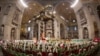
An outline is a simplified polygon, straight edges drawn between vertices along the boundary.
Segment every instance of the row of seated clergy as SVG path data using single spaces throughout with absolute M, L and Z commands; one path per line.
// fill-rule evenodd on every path
M 64 44 L 59 45 L 61 44 L 59 44 L 56 46 L 50 44 L 46 44 L 42 45 L 38 44 L 26 45 L 25 50 L 23 49 L 23 45 L 22 44 L 18 45 L 13 46 L 15 45 L 13 44 L 8 44 L 6 48 L 7 49 L 3 49 L 5 50 L 4 53 L 7 53 L 6 50 L 10 50 L 9 49 L 13 51 L 27 54 L 31 54 L 35 56 L 39 55 L 46 56 L 60 56 L 58 55 L 63 56 L 65 56 L 74 54 L 77 55 L 85 52 L 85 54 L 89 52 L 89 51 L 93 49 L 94 51 L 95 49 L 94 48 L 98 47 L 97 46 L 97 45 L 92 44 L 88 44 L 76 45 L 72 45 L 71 43 L 69 49 L 67 45 L 63 43 Z

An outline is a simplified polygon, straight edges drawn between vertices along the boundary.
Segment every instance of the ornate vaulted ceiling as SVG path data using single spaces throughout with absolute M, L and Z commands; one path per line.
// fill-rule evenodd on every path
M 69 20 L 75 19 L 76 18 L 73 8 L 69 7 L 76 1 L 74 0 L 24 0 L 28 6 L 25 10 L 24 13 L 23 17 L 22 24 L 27 24 L 29 20 L 33 18 L 33 16 L 38 15 L 36 14 L 40 14 L 38 13 L 43 10 L 43 8 L 47 5 L 53 5 L 54 9 L 55 10 L 57 15 L 61 16 L 66 20 L 68 21 Z M 91 1 L 89 0 L 80 0 L 83 1 Z M 99 0 L 94 0 L 92 1 L 96 2 Z
M 40 14 L 39 13 L 42 9 L 43 11 L 43 8 L 47 5 L 53 5 L 54 9 L 55 10 L 57 15 L 62 16 L 66 19 L 67 19 L 67 20 L 71 18 L 75 18 L 75 16 L 74 12 L 72 8 L 70 8 L 71 4 L 76 0 L 26 0 L 24 1 L 28 4 L 28 8 L 26 8 L 23 16 L 22 24 L 24 24 L 28 23 L 29 19 L 32 19 L 34 15 Z
M 44 7 L 40 4 L 36 2 L 30 2 L 28 5 L 29 7 L 25 9 L 23 17 L 22 24 L 26 24 L 28 21 L 28 20 L 33 18 L 33 16 L 38 15 L 36 14 L 40 14 L 39 13 L 43 8 Z
M 28 3 L 35 1 L 39 3 L 44 6 L 48 4 L 54 5 L 54 6 L 59 3 L 62 2 L 67 2 L 71 4 L 74 4 L 72 3 L 76 1 L 74 0 L 24 0 Z
M 75 14 L 73 9 L 69 7 L 71 6 L 67 3 L 65 2 L 61 2 L 63 3 L 58 4 L 56 8 L 54 9 L 57 11 L 57 15 L 58 13 L 61 17 L 62 16 L 67 20 L 72 19 L 70 18 L 75 18 Z

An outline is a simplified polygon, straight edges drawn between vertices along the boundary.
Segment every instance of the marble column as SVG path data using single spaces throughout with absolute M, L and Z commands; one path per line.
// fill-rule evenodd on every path
M 40 21 L 38 21 L 38 40 L 40 40 L 41 39 L 40 34 L 40 24 L 41 26 Z
M 3 40 L 10 40 L 11 38 L 11 29 L 12 27 L 8 25 L 5 25 L 4 30 L 4 36 Z

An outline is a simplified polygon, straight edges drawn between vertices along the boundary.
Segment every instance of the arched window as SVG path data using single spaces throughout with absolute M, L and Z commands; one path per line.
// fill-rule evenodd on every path
M 71 21 L 74 23 L 76 23 L 76 20 L 74 19 Z
M 77 31 L 78 30 L 76 25 L 75 27 L 74 25 L 74 31 Z

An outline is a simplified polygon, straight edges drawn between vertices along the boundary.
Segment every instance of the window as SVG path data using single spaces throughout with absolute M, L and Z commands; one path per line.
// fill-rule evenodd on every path
M 32 28 L 28 27 L 28 31 L 32 30 L 30 29 Z
M 70 29 L 68 26 L 67 28 L 68 32 Z
M 74 30 L 75 31 L 77 31 L 77 27 L 75 25 Z
M 75 23 L 77 21 L 75 19 L 71 22 Z

